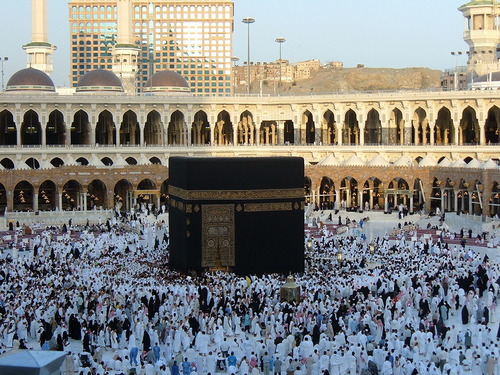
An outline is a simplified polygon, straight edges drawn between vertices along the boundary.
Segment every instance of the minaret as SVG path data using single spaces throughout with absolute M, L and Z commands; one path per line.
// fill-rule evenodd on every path
M 31 42 L 23 46 L 23 49 L 26 50 L 27 56 L 27 66 L 40 70 L 48 74 L 52 73 L 53 69 L 52 57 L 53 53 L 56 49 L 56 47 L 48 42 L 47 25 L 47 7 L 46 0 L 32 0 L 32 38 Z
M 113 71 L 121 80 L 125 92 L 130 93 L 136 92 L 135 78 L 137 71 L 137 61 L 139 52 L 139 48 L 134 43 L 132 35 L 132 0 L 117 0 L 117 41 L 113 50 Z
M 468 67 L 469 71 L 473 71 L 480 75 L 498 71 L 499 67 L 497 55 L 497 48 L 500 43 L 500 32 L 498 24 L 499 20 L 499 7 L 498 0 L 474 0 L 458 8 L 465 18 L 464 27 L 464 39 L 469 46 L 468 56 L 469 54 Z

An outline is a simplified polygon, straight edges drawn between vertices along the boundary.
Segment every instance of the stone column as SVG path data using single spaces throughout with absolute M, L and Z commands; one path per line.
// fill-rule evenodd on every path
M 35 212 L 38 211 L 39 206 L 38 205 L 38 193 L 34 193 L 33 196 L 33 209 Z
M 484 122 L 483 122 L 479 124 L 479 126 L 480 138 L 479 136 L 480 145 L 485 145 L 486 143 L 485 130 L 485 126 Z
M 365 135 L 364 137 L 365 129 L 365 125 L 360 122 L 359 127 L 359 133 L 360 131 L 359 138 L 359 145 L 363 146 L 365 143 Z
M 429 130 L 430 135 L 430 139 L 429 141 L 430 145 L 434 145 L 435 143 L 435 138 L 434 134 L 435 130 L 435 123 L 433 123 L 429 122 L 429 126 L 430 132 Z
M 63 210 L 62 199 L 62 192 L 59 192 L 58 195 L 58 204 L 56 208 L 58 211 L 62 211 Z
M 82 194 L 83 198 L 83 211 L 87 211 L 87 195 L 84 191 Z

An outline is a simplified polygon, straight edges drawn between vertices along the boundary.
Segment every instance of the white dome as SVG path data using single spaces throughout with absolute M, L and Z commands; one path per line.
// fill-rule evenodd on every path
M 477 159 L 473 159 L 468 163 L 467 163 L 466 167 L 469 168 L 481 168 L 481 164 Z
M 445 157 L 437 164 L 442 167 L 446 167 L 450 166 L 451 162 L 447 157 Z
M 463 160 L 463 159 L 458 158 L 460 159 L 455 160 L 450 166 L 455 167 L 465 167 L 466 165 L 466 164 Z
M 481 168 L 486 169 L 498 169 L 498 167 L 497 163 L 490 158 L 490 159 L 486 160 L 488 161 L 483 162 Z
M 412 166 L 415 164 L 413 160 L 409 158 L 406 154 L 403 154 L 398 160 L 394 162 L 394 165 L 397 166 Z
M 429 167 L 436 166 L 437 163 L 436 162 L 431 156 L 427 155 L 419 162 L 419 166 L 425 167 Z
M 392 164 L 389 162 L 380 155 L 378 153 L 373 159 L 366 163 L 366 165 L 371 166 L 389 166 Z
M 342 165 L 347 166 L 360 166 L 365 165 L 365 162 L 356 155 L 353 155 L 344 161 Z
M 332 154 L 331 154 L 327 156 L 319 162 L 318 161 L 318 165 L 333 166 L 342 164 L 335 158 L 336 157 Z

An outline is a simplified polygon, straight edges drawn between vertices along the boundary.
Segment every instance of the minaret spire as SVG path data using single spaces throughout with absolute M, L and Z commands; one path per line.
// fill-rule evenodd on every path
M 499 13 L 498 0 L 472 0 L 459 8 L 464 17 L 464 39 L 469 46 L 469 51 L 467 52 L 469 56 L 468 65 L 469 70 L 474 72 L 479 75 L 490 73 L 499 70 L 497 54 L 497 49 L 500 42 Z
M 48 42 L 47 23 L 47 0 L 32 0 L 32 35 L 31 42 L 23 46 L 23 48 L 27 54 L 27 66 L 40 70 L 48 74 L 52 73 L 53 69 L 52 57 L 53 53 L 56 49 L 56 47 Z
M 137 61 L 139 52 L 139 48 L 134 44 L 134 40 L 132 34 L 132 4 L 131 0 L 117 0 L 117 38 L 113 53 L 113 71 L 121 80 L 125 92 L 129 93 L 133 93 L 136 91 L 135 78 L 137 71 Z

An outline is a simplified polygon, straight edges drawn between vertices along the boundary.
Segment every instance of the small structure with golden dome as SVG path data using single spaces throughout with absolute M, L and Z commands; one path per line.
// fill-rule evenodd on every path
M 298 302 L 300 301 L 301 289 L 300 285 L 298 285 L 295 281 L 294 277 L 291 275 L 289 275 L 286 280 L 286 283 L 280 287 L 280 297 L 281 301 L 291 302 L 296 301 L 294 302 Z

